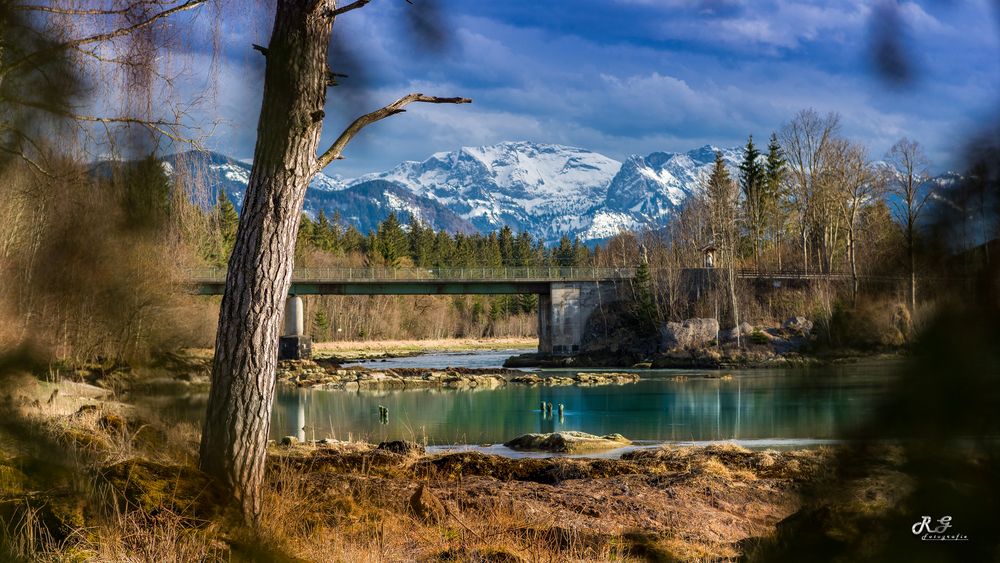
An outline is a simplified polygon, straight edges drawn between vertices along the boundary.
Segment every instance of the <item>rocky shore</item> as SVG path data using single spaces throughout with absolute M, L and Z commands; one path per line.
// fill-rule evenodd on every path
M 666 322 L 653 334 L 638 335 L 631 329 L 622 328 L 606 333 L 591 332 L 587 334 L 580 353 L 573 356 L 552 356 L 535 353 L 527 353 L 509 358 L 503 365 L 507 368 L 578 368 L 677 369 L 737 369 L 805 366 L 850 361 L 875 355 L 848 350 L 818 350 L 813 321 L 797 315 L 773 326 L 756 326 L 743 322 L 737 327 L 722 329 L 715 318 L 693 318 L 678 322 Z
M 359 367 L 343 367 L 329 359 L 281 361 L 278 370 L 278 382 L 304 388 L 342 390 L 426 388 L 491 389 L 507 385 L 582 386 L 632 384 L 640 379 L 637 373 L 602 372 L 544 376 L 515 369 L 495 368 L 448 368 L 444 369 L 396 368 L 382 370 Z

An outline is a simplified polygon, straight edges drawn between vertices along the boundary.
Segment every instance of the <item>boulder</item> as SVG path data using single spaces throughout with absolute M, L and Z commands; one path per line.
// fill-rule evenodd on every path
M 812 321 L 800 316 L 796 316 L 788 319 L 782 325 L 785 330 L 796 334 L 807 335 L 811 332 L 814 325 Z
M 547 434 L 526 434 L 504 443 L 506 447 L 516 450 L 527 450 L 544 451 L 554 453 L 581 453 L 620 448 L 628 445 L 632 442 L 620 434 L 611 434 L 603 436 L 599 436 L 577 431 L 564 431 Z
M 417 454 L 423 454 L 425 450 L 424 446 L 414 442 L 399 440 L 395 440 L 391 441 L 384 441 L 378 444 L 377 449 L 388 451 L 404 455 Z
M 717 319 L 711 318 L 691 318 L 680 323 L 674 322 L 667 322 L 660 330 L 661 346 L 664 351 L 680 349 L 691 349 L 704 347 L 717 338 L 719 331 L 719 324 Z
M 446 514 L 446 510 L 442 502 L 421 483 L 409 500 L 409 507 L 412 513 L 418 518 L 427 522 L 439 522 L 445 518 Z
M 745 342 L 755 330 L 753 326 L 745 322 L 739 323 L 739 335 L 742 343 L 747 343 Z M 737 327 L 724 330 L 720 332 L 720 340 L 724 342 L 735 342 L 737 335 Z

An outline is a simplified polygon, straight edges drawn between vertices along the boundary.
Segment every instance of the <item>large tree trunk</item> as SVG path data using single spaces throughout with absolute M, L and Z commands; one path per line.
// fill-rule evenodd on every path
M 275 379 L 280 318 L 291 280 L 297 231 L 307 185 L 314 174 L 325 103 L 327 56 L 333 18 L 319 13 L 316 0 L 279 0 L 272 35 L 266 53 L 267 63 L 253 167 L 241 213 L 239 229 L 230 259 L 217 333 L 211 388 L 200 450 L 200 467 L 219 481 L 240 504 L 246 517 L 254 522 L 261 513 L 260 489 L 263 479 Z

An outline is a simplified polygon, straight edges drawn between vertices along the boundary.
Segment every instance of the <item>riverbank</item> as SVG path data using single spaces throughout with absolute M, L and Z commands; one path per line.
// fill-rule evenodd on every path
M 320 342 L 313 342 L 313 353 L 317 358 L 332 357 L 346 361 L 352 361 L 411 356 L 432 352 L 455 352 L 489 350 L 537 349 L 539 339 L 533 337 L 529 338 L 491 338 L 483 339 L 461 338 L 450 338 L 423 340 L 340 341 Z
M 736 559 L 770 538 L 781 522 L 791 520 L 804 505 L 800 493 L 811 483 L 828 478 L 835 450 L 824 448 L 790 451 L 753 451 L 727 444 L 698 447 L 665 446 L 625 452 L 620 459 L 550 457 L 517 459 L 475 452 L 427 454 L 420 445 L 402 442 L 371 443 L 324 440 L 301 445 L 290 439 L 270 447 L 262 528 L 256 534 L 238 526 L 208 478 L 197 470 L 198 426 L 161 420 L 159 413 L 115 400 L 109 391 L 81 383 L 49 383 L 25 376 L 15 381 L 18 392 L 0 405 L 0 520 L 5 526 L 0 540 L 17 555 L 48 554 L 52 559 L 118 560 L 138 551 L 156 560 L 391 560 L 396 561 L 673 560 Z M 838 526 L 847 518 L 890 508 L 899 490 L 898 461 L 887 456 L 889 468 L 876 479 L 864 478 L 865 496 L 836 513 Z

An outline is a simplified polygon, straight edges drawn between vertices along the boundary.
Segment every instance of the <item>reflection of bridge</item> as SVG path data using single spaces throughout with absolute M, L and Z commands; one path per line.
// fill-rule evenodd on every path
M 591 313 L 604 302 L 615 299 L 614 282 L 632 279 L 636 268 L 507 268 L 420 269 L 416 268 L 388 269 L 357 268 L 295 269 L 285 312 L 285 335 L 282 339 L 282 356 L 299 357 L 309 341 L 304 335 L 303 295 L 448 295 L 471 294 L 538 294 L 538 320 L 539 352 L 549 354 L 572 354 L 579 351 L 585 324 Z M 189 270 L 186 278 L 193 291 L 202 295 L 221 295 L 224 291 L 226 270 L 222 269 Z

